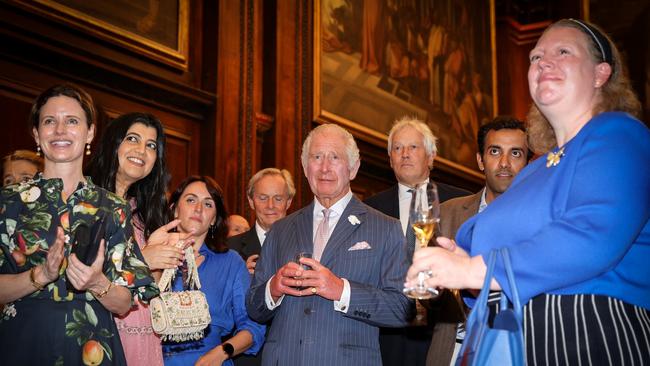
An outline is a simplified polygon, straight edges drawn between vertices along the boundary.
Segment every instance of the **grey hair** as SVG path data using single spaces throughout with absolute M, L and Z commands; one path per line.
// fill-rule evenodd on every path
M 423 143 L 427 156 L 431 156 L 437 154 L 437 144 L 436 146 L 437 139 L 427 124 L 416 117 L 405 116 L 395 121 L 389 133 L 388 138 L 387 152 L 390 155 L 392 148 L 392 143 L 393 135 L 406 127 L 411 127 L 423 135 Z
M 284 169 L 280 170 L 280 169 L 271 167 L 263 169 L 254 174 L 249 181 L 247 189 L 247 196 L 252 199 L 254 195 L 254 188 L 255 184 L 265 176 L 274 175 L 280 176 L 284 179 L 286 186 L 288 198 L 291 199 L 295 196 L 296 191 L 292 176 L 288 170 Z
M 303 168 L 307 168 L 309 157 L 309 151 L 311 146 L 312 138 L 316 135 L 331 131 L 340 135 L 345 141 L 345 149 L 347 157 L 349 170 L 353 170 L 360 157 L 359 150 L 352 134 L 345 129 L 335 124 L 328 123 L 330 124 L 323 124 L 313 129 L 308 135 L 303 143 L 301 157 Z

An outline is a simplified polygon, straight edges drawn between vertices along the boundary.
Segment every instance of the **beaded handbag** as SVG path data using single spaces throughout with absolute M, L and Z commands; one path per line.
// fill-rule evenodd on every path
M 187 284 L 189 289 L 195 288 L 198 290 L 187 290 L 179 292 L 172 292 L 171 289 L 167 290 L 176 273 L 176 269 L 165 269 L 158 284 L 161 292 L 159 297 L 150 300 L 150 308 L 153 331 L 161 336 L 162 341 L 171 341 L 178 342 L 201 339 L 204 335 L 204 329 L 210 324 L 211 320 L 208 303 L 204 293 L 200 290 L 201 286 L 193 251 L 192 246 L 184 249 L 188 273 Z

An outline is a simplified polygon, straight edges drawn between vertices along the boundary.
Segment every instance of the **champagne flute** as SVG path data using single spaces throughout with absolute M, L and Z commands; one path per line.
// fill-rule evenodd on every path
M 409 222 L 414 231 L 416 238 L 416 250 L 427 247 L 436 230 L 439 223 L 440 206 L 438 197 L 437 186 L 431 181 L 417 186 L 414 190 L 409 213 Z M 427 271 L 422 271 L 418 273 L 418 282 L 415 287 L 409 288 L 404 288 L 404 293 L 411 298 L 420 299 L 429 299 L 438 296 L 438 290 L 434 288 L 430 288 L 426 286 L 425 281 L 432 275 Z

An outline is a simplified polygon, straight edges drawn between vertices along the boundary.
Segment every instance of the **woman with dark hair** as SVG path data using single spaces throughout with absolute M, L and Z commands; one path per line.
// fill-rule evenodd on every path
M 164 346 L 165 365 L 232 365 L 231 357 L 240 353 L 255 354 L 264 342 L 265 326 L 256 323 L 249 318 L 245 308 L 245 294 L 250 284 L 250 278 L 244 262 L 237 252 L 228 249 L 226 242 L 227 229 L 226 220 L 228 216 L 221 188 L 212 178 L 204 176 L 190 176 L 183 181 L 171 196 L 170 201 L 175 218 L 180 220 L 178 228 L 181 233 L 192 232 L 194 242 L 193 246 L 201 284 L 209 305 L 212 322 L 206 330 L 204 339 L 174 344 L 168 344 Z M 177 291 L 183 289 L 183 276 L 178 274 L 172 288 Z M 227 341 L 222 338 L 234 333 Z
M 182 249 L 166 243 L 170 238 L 163 238 L 169 230 L 176 226 L 177 221 L 165 225 L 168 219 L 168 207 L 165 195 L 169 176 L 165 164 L 165 137 L 161 122 L 154 115 L 143 113 L 129 113 L 116 118 L 108 124 L 99 147 L 88 168 L 93 181 L 100 186 L 129 201 L 133 211 L 132 220 L 135 238 L 149 267 L 158 278 L 162 269 L 175 268 L 181 263 Z M 163 365 L 162 352 L 160 339 L 152 330 L 149 308 L 136 301 L 127 316 L 115 318 L 127 361 L 129 365 Z M 178 238 L 171 243 L 176 244 Z
M 432 276 L 426 284 L 433 287 L 480 289 L 486 274 L 485 257 L 491 250 L 502 247 L 508 248 L 521 302 L 525 304 L 524 323 L 527 362 L 532 365 L 552 364 L 575 365 L 579 364 L 650 365 L 650 267 L 646 262 L 650 255 L 650 153 L 650 130 L 638 119 L 640 104 L 632 90 L 620 55 L 614 44 L 599 27 L 581 20 L 563 19 L 548 27 L 530 53 L 529 88 L 534 104 L 529 115 L 531 148 L 547 157 L 535 160 L 520 172 L 506 192 L 461 227 L 456 236 L 459 247 L 445 237 L 438 240 L 441 247 L 423 249 L 417 252 L 408 274 L 410 284 L 421 270 L 430 270 Z M 504 263 L 497 262 L 491 287 L 510 299 L 514 296 L 506 276 Z
M 84 151 L 89 152 L 95 131 L 95 111 L 91 97 L 81 89 L 70 85 L 57 85 L 43 92 L 35 101 L 30 116 L 37 150 L 42 152 L 45 163 L 43 173 L 23 184 L 5 187 L 0 194 L 0 303 L 6 303 L 0 321 L 0 353 L 4 365 L 47 365 L 58 364 L 81 365 L 125 365 L 126 361 L 113 317 L 128 312 L 135 294 L 145 301 L 159 293 L 138 248 L 131 241 L 130 209 L 123 199 L 97 186 L 82 174 Z

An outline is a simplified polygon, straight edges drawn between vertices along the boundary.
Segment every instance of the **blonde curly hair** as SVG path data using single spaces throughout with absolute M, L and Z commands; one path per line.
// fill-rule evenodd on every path
M 577 21 L 570 19 L 562 19 L 549 26 L 544 32 L 542 36 L 551 29 L 558 27 L 574 28 L 582 32 L 585 36 L 592 59 L 596 63 L 602 62 L 605 58 L 594 38 L 580 22 L 599 32 L 606 40 L 611 48 L 611 64 L 612 72 L 609 78 L 600 88 L 600 100 L 593 108 L 593 116 L 608 111 L 619 111 L 626 112 L 637 118 L 641 116 L 641 103 L 632 88 L 628 75 L 627 69 L 616 46 L 609 36 L 599 27 L 585 21 Z M 528 136 L 530 148 L 537 154 L 545 154 L 556 146 L 555 134 L 549 122 L 533 102 L 528 114 Z

